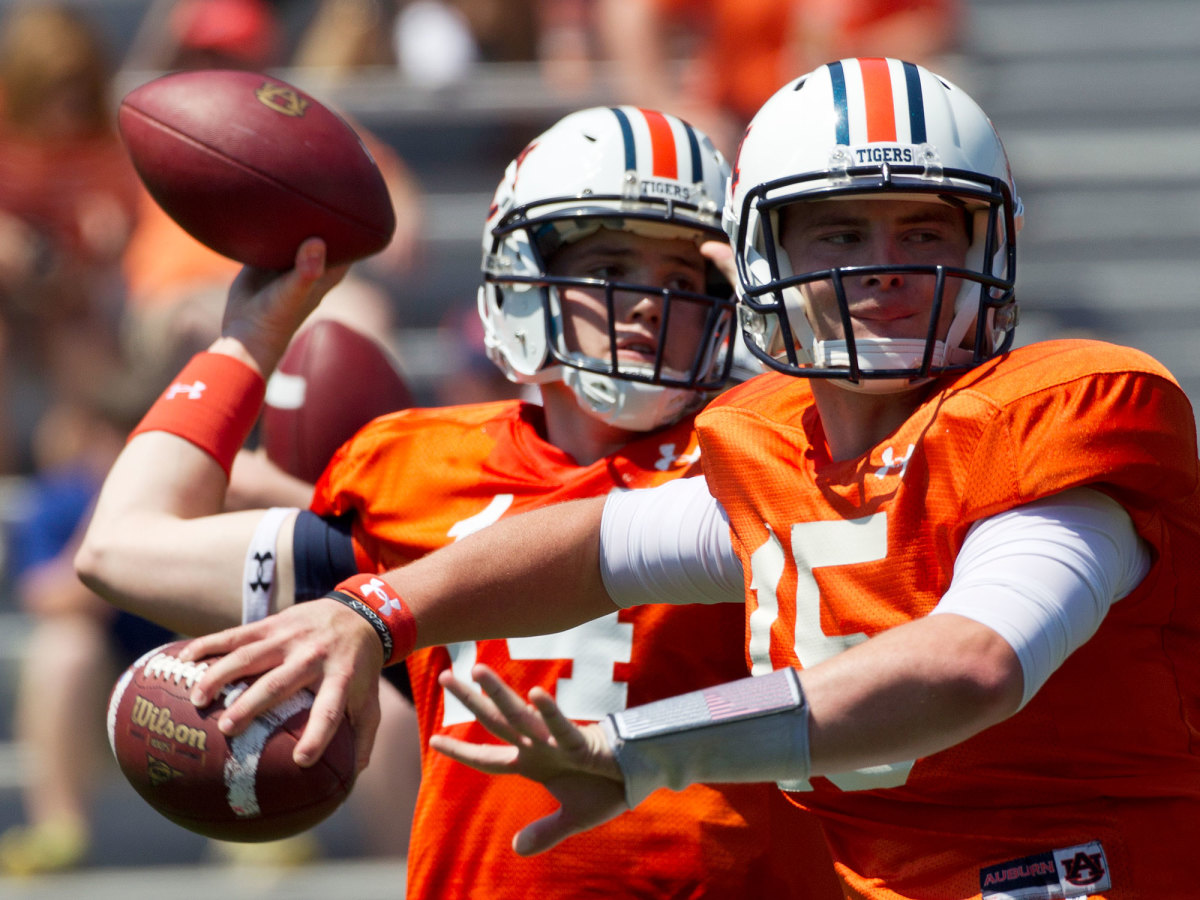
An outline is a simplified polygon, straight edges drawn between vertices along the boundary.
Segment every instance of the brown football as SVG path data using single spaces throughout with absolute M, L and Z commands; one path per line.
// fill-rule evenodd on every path
M 374 418 L 413 405 L 414 398 L 391 353 L 375 339 L 333 319 L 321 319 L 303 328 L 293 339 L 268 383 L 261 421 L 261 442 L 269 459 L 284 470 L 305 481 L 315 483 L 336 450 L 360 428 Z
M 315 235 L 327 241 L 327 261 L 334 266 L 374 254 L 388 245 L 395 228 L 394 212 L 384 177 L 358 135 L 347 122 L 306 93 L 274 77 L 240 70 L 197 70 L 163 75 L 127 93 L 118 109 L 118 124 L 134 167 L 154 200 L 185 230 L 209 248 L 248 265 L 277 270 L 292 268 L 296 249 L 304 239 Z
M 191 686 L 208 662 L 185 663 L 176 656 L 186 641 L 175 641 L 148 652 L 126 670 L 116 682 L 110 698 L 107 720 L 109 740 L 121 771 L 146 802 L 172 822 L 199 834 L 224 841 L 255 842 L 279 839 L 305 831 L 330 815 L 349 794 L 355 778 L 353 731 L 345 717 L 324 756 L 311 767 L 300 768 L 292 759 L 292 751 L 307 721 L 314 695 L 306 689 L 260 716 L 240 735 L 228 738 L 216 728 L 220 711 L 253 680 L 232 684 L 209 706 L 199 709 L 187 699 Z

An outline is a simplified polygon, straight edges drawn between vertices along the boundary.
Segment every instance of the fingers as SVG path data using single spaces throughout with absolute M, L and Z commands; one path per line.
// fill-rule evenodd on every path
M 223 686 L 238 679 L 245 679 L 263 673 L 233 700 L 218 719 L 218 728 L 226 735 L 236 735 L 245 730 L 256 717 L 306 687 L 310 687 L 320 680 L 320 670 L 299 660 L 284 660 L 275 665 L 273 656 L 260 654 L 256 649 L 259 645 L 249 645 L 213 662 L 197 684 L 197 691 L 212 692 L 208 695 L 215 698 L 221 688 L 209 689 L 209 682 L 216 682 Z M 319 745 L 322 751 L 335 730 L 331 729 L 326 733 L 323 729 L 319 733 L 326 739 Z M 257 661 L 242 665 L 243 657 Z M 314 717 L 310 712 L 310 728 Z
M 531 690 L 530 701 L 537 710 L 549 734 L 561 749 L 574 756 L 588 752 L 590 748 L 584 735 L 577 725 L 563 715 L 557 704 L 548 692 L 538 686 Z
M 353 726 L 357 772 L 368 764 L 381 717 L 377 693 L 383 649 L 372 627 L 353 611 L 333 600 L 321 599 L 285 609 L 260 621 L 193 639 L 181 651 L 180 657 L 189 661 L 205 660 L 206 668 L 193 686 L 189 697 L 196 706 L 205 706 L 217 699 L 225 686 L 238 679 L 250 681 L 239 693 L 227 695 L 216 725 L 225 735 L 239 735 L 259 716 L 305 688 L 314 694 L 306 725 L 292 753 L 296 764 L 307 767 L 319 760 L 347 716 Z
M 736 285 L 736 267 L 733 251 L 728 243 L 713 240 L 701 243 L 700 251 L 721 273 L 731 285 Z
M 294 333 L 317 306 L 322 298 L 348 271 L 348 266 L 326 268 L 326 245 L 320 238 L 310 238 L 302 243 L 297 250 L 292 268 L 283 272 L 245 267 L 234 280 L 223 315 L 221 335 L 239 341 L 264 374 L 272 371 Z
M 293 760 L 301 767 L 310 766 L 318 760 L 335 735 L 345 715 L 347 700 L 345 685 L 336 679 L 325 678 L 316 692 L 313 705 L 309 711 L 308 721 L 293 751 Z M 374 729 L 363 729 L 366 738 L 373 742 Z M 360 740 L 356 732 L 355 747 L 357 765 Z M 267 679 L 261 679 L 253 687 Z M 367 759 L 370 749 L 368 744 Z M 279 673 L 278 669 L 271 674 Z
M 428 746 L 449 758 L 477 769 L 488 774 L 498 775 L 512 773 L 518 756 L 518 749 L 510 745 L 492 744 L 478 744 L 465 741 L 445 735 L 432 735 Z
M 375 740 L 382 718 L 382 714 L 378 691 L 378 683 L 376 682 L 375 689 L 357 711 L 347 710 L 354 728 L 356 764 L 356 772 L 361 772 L 369 764 Z
M 514 836 L 512 844 L 513 850 L 520 856 L 532 856 L 549 850 L 565 839 L 583 830 L 581 827 L 572 829 L 564 825 L 563 811 L 561 807 L 552 814 L 532 822 Z
M 225 655 L 243 644 L 260 637 L 263 631 L 260 621 L 192 638 L 181 650 L 179 656 L 186 661 L 199 661 L 208 657 Z
M 476 665 L 472 671 L 472 676 L 506 722 L 522 735 L 533 740 L 543 742 L 551 740 L 551 734 L 539 711 L 534 707 L 527 703 L 489 668 L 484 665 Z M 550 704 L 554 706 L 554 701 L 550 698 Z
M 510 743 L 520 742 L 521 735 L 514 729 L 492 701 L 475 688 L 460 681 L 454 677 L 451 670 L 447 669 L 440 673 L 438 680 L 440 685 L 445 688 L 466 707 L 469 712 L 493 735 Z
M 575 776 L 546 784 L 561 805 L 554 813 L 530 823 L 514 837 L 512 847 L 518 855 L 529 856 L 544 852 L 571 836 L 582 832 L 615 818 L 627 809 L 622 787 L 615 783 L 589 776 Z
M 260 639 L 262 629 L 255 623 L 192 639 L 180 652 L 180 658 L 185 661 L 199 661 L 214 657 L 219 658 L 209 660 L 207 668 L 193 687 L 190 698 L 196 706 L 204 706 L 211 702 L 225 685 L 236 679 L 258 674 L 279 661 L 278 656 L 269 654 L 266 646 Z

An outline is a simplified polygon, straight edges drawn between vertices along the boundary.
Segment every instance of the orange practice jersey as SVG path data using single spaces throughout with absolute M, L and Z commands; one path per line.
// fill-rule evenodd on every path
M 1153 552 L 1153 569 L 1134 592 L 1114 604 L 1095 635 L 1069 657 L 1025 707 L 1007 720 L 952 748 L 916 761 L 788 785 L 790 798 L 819 813 L 850 896 L 944 900 L 948 898 L 1180 898 L 1197 892 L 1193 852 L 1200 825 L 1200 511 L 1194 417 L 1187 398 L 1163 368 L 1137 351 L 1089 341 L 1047 342 L 1010 353 L 946 383 L 899 429 L 861 458 L 831 462 L 807 381 L 771 373 L 726 393 L 696 419 L 710 488 L 728 512 L 747 581 L 747 652 L 755 672 L 815 664 L 878 632 L 930 613 L 950 583 L 956 557 L 972 522 L 1074 486 L 1088 485 L 1120 501 Z
M 495 741 L 436 680 L 450 666 L 466 682 L 475 661 L 488 664 L 522 696 L 537 684 L 553 692 L 567 716 L 593 722 L 611 711 L 745 676 L 741 604 L 684 607 L 650 606 L 618 612 L 559 635 L 468 643 L 419 651 L 407 659 L 422 736 L 422 778 L 409 857 L 409 897 L 449 898 L 745 898 L 771 890 L 776 897 L 840 897 L 827 849 L 816 820 L 787 803 L 773 786 L 742 785 L 719 789 L 697 785 L 681 793 L 659 792 L 633 811 L 536 857 L 521 859 L 510 849 L 511 836 L 532 820 L 550 813 L 557 804 L 543 788 L 520 778 L 487 776 L 428 750 L 428 736 L 443 732 L 471 741 Z M 361 567 L 381 571 L 419 557 L 508 515 L 554 503 L 659 483 L 694 472 L 698 453 L 690 420 L 632 443 L 618 453 L 583 468 L 539 436 L 540 408 L 514 401 L 442 409 L 402 411 L 374 421 L 338 452 L 318 485 L 313 509 L 320 514 L 355 514 L 354 536 Z

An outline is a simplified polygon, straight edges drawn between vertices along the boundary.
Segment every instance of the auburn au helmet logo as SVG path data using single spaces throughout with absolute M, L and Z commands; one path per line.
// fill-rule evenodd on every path
M 300 117 L 304 115 L 309 104 L 308 100 L 302 97 L 293 89 L 287 86 L 276 83 L 267 82 L 257 89 L 255 93 L 258 100 L 266 106 L 282 114 L 294 117 Z

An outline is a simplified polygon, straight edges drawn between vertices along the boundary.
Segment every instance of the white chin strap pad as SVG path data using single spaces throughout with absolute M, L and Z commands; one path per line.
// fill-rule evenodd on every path
M 922 363 L 927 341 L 919 338 L 912 339 L 862 338 L 855 341 L 859 367 L 862 371 L 867 372 L 883 369 L 918 369 Z M 818 367 L 841 367 L 850 365 L 850 356 L 846 340 L 813 341 L 813 363 Z M 935 343 L 932 361 L 934 367 L 941 367 L 945 361 L 945 344 L 939 341 Z
M 807 779 L 810 770 L 808 711 L 797 672 L 789 667 L 761 676 L 751 677 L 640 706 L 610 715 L 601 723 L 625 778 L 626 799 L 631 809 L 660 787 L 680 790 L 694 783 L 753 783 Z
M 564 366 L 562 380 L 572 389 L 581 405 L 593 417 L 612 426 L 632 432 L 647 432 L 675 422 L 698 406 L 703 399 L 699 392 L 681 388 L 672 388 L 625 380 Z

